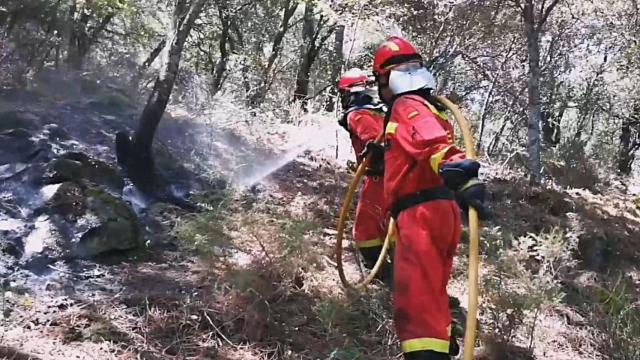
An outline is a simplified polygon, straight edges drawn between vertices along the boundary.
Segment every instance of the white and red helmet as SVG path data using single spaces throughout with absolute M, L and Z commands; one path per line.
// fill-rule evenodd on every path
M 370 88 L 371 82 L 367 74 L 363 70 L 356 68 L 352 68 L 344 73 L 340 78 L 338 84 L 338 88 L 341 92 L 350 93 L 361 92 L 366 90 Z
M 436 89 L 437 84 L 433 75 L 424 66 L 422 57 L 411 43 L 400 37 L 395 36 L 391 37 L 379 47 L 374 56 L 373 71 L 378 78 L 382 75 L 389 75 L 388 86 L 394 94 L 399 94 L 423 88 Z

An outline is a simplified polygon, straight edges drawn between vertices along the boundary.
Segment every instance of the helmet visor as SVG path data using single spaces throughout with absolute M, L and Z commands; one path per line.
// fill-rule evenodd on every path
M 395 95 L 424 88 L 435 89 L 437 84 L 435 79 L 431 73 L 419 62 L 414 62 L 397 65 L 392 68 L 389 77 L 389 88 Z

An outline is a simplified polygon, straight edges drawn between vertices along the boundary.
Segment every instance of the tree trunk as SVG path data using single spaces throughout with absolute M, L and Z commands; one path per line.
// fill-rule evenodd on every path
M 559 113 L 555 115 L 550 110 L 542 112 L 542 139 L 544 145 L 550 147 L 554 147 L 560 143 L 561 139 L 561 126 L 560 122 L 566 108 L 566 104 L 562 104 Z
M 296 88 L 295 86 L 293 101 L 302 101 L 303 108 L 306 109 L 306 98 L 308 97 L 309 85 L 309 78 L 312 65 L 315 59 L 314 53 L 316 27 L 314 20 L 314 12 L 315 4 L 313 0 L 306 2 L 303 21 L 303 31 L 302 35 L 303 39 L 303 43 L 301 47 L 301 61 L 296 78 Z
M 218 1 L 218 8 L 222 29 L 219 42 L 219 48 L 220 56 L 215 66 L 213 76 L 211 92 L 215 95 L 221 89 L 227 67 L 229 56 L 229 52 L 228 45 L 230 36 L 230 31 L 231 21 L 228 7 L 227 6 L 226 1 Z
M 66 63 L 74 70 L 81 70 L 92 47 L 98 40 L 102 33 L 107 27 L 115 16 L 114 12 L 107 13 L 92 30 L 89 28 L 89 24 L 92 19 L 92 17 L 86 9 L 81 9 L 82 13 L 77 21 L 73 18 L 76 16 L 72 13 L 77 10 L 74 2 L 71 8 L 70 13 L 72 22 Z
M 345 28 L 343 24 L 336 27 L 334 39 L 334 44 L 332 64 L 331 80 L 333 83 L 330 89 L 330 95 L 326 105 L 326 111 L 331 112 L 335 110 L 337 101 L 337 83 L 342 71 L 344 64 L 343 45 L 344 47 L 344 34 Z
M 166 36 L 165 38 L 159 41 L 159 42 L 149 55 L 142 65 L 142 69 L 148 69 L 155 61 L 162 51 L 166 46 Z
M 620 173 L 624 175 L 630 175 L 632 170 L 636 152 L 640 149 L 640 104 L 636 104 L 634 107 L 634 113 L 628 118 L 623 119 L 621 130 L 619 147 L 618 152 L 617 166 Z
M 489 107 L 498 78 L 497 73 L 494 77 L 486 94 L 481 111 L 480 122 L 480 129 L 476 147 L 476 151 L 479 152 L 482 150 L 482 143 L 484 134 L 486 119 L 488 115 L 489 111 Z
M 140 117 L 138 127 L 130 146 L 122 144 L 117 144 L 119 161 L 125 164 L 132 180 L 141 190 L 150 192 L 154 191 L 154 167 L 152 153 L 152 145 L 155 133 L 169 101 L 178 73 L 184 45 L 196 20 L 200 14 L 207 0 L 195 0 L 190 3 L 185 0 L 178 0 L 175 7 L 171 27 L 168 32 L 160 71 L 146 105 Z
M 264 100 L 269 90 L 272 83 L 271 74 L 276 61 L 278 58 L 282 49 L 282 44 L 285 36 L 290 27 L 290 21 L 293 16 L 294 15 L 298 5 L 298 1 L 287 0 L 284 6 L 284 10 L 281 22 L 280 29 L 274 38 L 272 46 L 271 53 L 263 70 L 261 82 L 256 91 L 249 99 L 249 105 L 252 107 L 258 107 Z
M 526 0 L 524 7 L 523 14 L 525 29 L 525 35 L 527 39 L 528 59 L 529 70 L 528 79 L 528 142 L 527 146 L 528 156 L 528 166 L 530 174 L 530 181 L 531 185 L 536 185 L 540 184 L 542 178 L 540 125 L 542 117 L 542 112 L 540 90 L 540 80 L 541 76 L 540 61 L 540 28 L 536 26 L 535 11 L 533 4 L 533 0 Z

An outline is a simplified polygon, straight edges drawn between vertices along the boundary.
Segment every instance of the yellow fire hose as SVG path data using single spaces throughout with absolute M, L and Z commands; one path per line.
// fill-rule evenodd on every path
M 477 314 L 479 290 L 478 285 L 479 257 L 479 243 L 480 229 L 477 211 L 469 206 L 469 238 L 470 242 L 469 251 L 468 282 L 469 291 L 468 308 L 464 341 L 464 348 L 463 352 L 464 360 L 472 360 L 474 354 L 477 319 Z M 438 100 L 448 108 L 453 114 L 462 132 L 465 145 L 466 158 L 471 159 L 476 159 L 475 144 L 469 123 L 456 105 L 443 96 L 437 96 Z
M 388 251 L 391 238 L 395 231 L 395 221 L 391 219 L 381 252 L 374 266 L 368 275 L 360 283 L 352 284 L 348 281 L 344 272 L 343 264 L 342 260 L 344 232 L 347 220 L 354 196 L 359 184 L 362 179 L 371 160 L 371 155 L 369 155 L 359 165 L 345 197 L 343 203 L 337 227 L 336 260 L 337 267 L 340 279 L 343 285 L 347 288 L 353 288 L 358 290 L 362 290 L 373 280 L 385 261 Z M 376 140 L 377 143 L 382 142 L 383 136 L 382 133 Z
M 464 360 L 473 360 L 477 322 L 478 295 L 479 243 L 480 230 L 477 210 L 469 207 L 469 237 L 470 241 L 469 252 L 468 284 L 469 290 L 468 309 L 466 321 L 466 330 L 464 340 Z M 395 221 L 391 219 L 381 253 L 374 267 L 368 275 L 362 282 L 355 284 L 350 284 L 344 273 L 342 260 L 344 231 L 355 192 L 365 172 L 370 160 L 370 155 L 359 166 L 344 199 L 337 227 L 336 261 L 340 280 L 345 287 L 363 290 L 372 281 L 386 259 L 391 238 L 396 230 Z M 456 105 L 443 96 L 438 96 L 437 99 L 451 111 L 462 132 L 467 158 L 472 159 L 476 158 L 474 139 L 468 121 Z M 380 142 L 383 137 L 382 133 L 376 141 Z

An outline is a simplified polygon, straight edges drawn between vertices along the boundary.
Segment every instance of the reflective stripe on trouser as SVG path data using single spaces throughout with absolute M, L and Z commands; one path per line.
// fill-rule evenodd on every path
M 361 190 L 355 216 L 353 230 L 353 237 L 358 248 L 363 248 L 381 246 L 386 234 L 387 220 L 383 211 L 384 194 L 383 180 L 379 178 L 366 177 L 364 181 Z
M 409 352 L 429 350 L 447 354 L 449 350 L 451 317 L 449 309 L 449 298 L 447 292 L 447 286 L 451 272 L 453 260 L 462 230 L 459 208 L 455 202 L 450 200 L 438 200 L 424 203 L 401 212 L 397 220 L 399 237 L 397 242 L 394 263 L 394 321 L 403 352 Z

